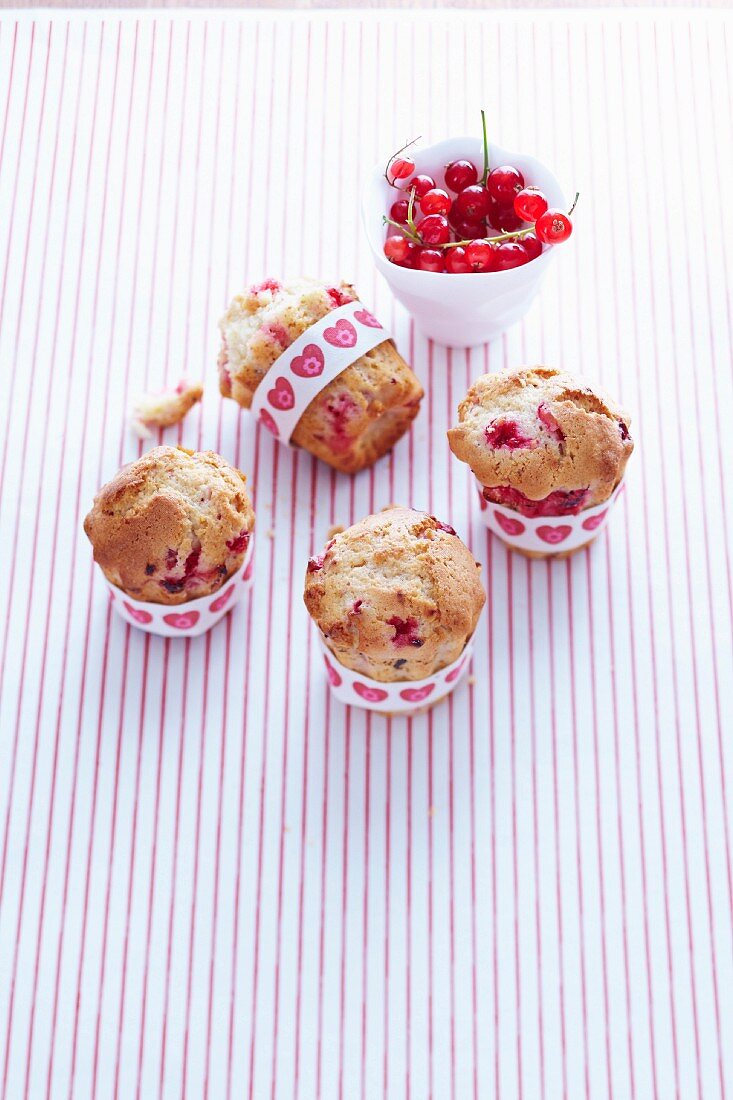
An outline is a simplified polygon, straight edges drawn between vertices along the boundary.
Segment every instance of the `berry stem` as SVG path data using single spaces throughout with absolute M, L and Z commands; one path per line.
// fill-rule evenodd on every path
M 485 188 L 489 173 L 489 157 L 488 148 L 487 129 L 485 111 L 481 109 L 481 116 L 483 136 L 483 153 L 484 159 L 483 166 L 482 183 Z
M 416 138 L 412 139 L 391 155 L 385 168 L 384 174 L 385 178 L 390 186 L 396 187 L 395 183 L 389 179 L 389 168 L 393 161 L 403 152 L 415 144 L 420 140 L 421 136 L 419 134 Z
M 576 192 L 574 199 L 570 208 L 567 213 L 569 218 L 572 215 L 576 207 L 579 197 L 579 192 Z

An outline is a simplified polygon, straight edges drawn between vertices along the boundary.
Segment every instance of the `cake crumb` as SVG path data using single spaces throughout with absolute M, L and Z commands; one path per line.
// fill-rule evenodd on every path
M 266 531 L 266 537 L 271 540 L 275 538 L 275 533 L 273 529 L 270 529 Z
M 333 538 L 337 535 L 343 532 L 345 528 L 341 525 L 334 525 L 330 527 L 327 533 L 327 541 Z
M 475 675 L 469 675 L 466 681 L 469 686 L 473 686 L 476 684 L 477 680 Z
M 153 429 L 171 427 L 181 422 L 192 408 L 201 400 L 203 393 L 203 385 L 183 379 L 172 389 L 162 391 L 156 394 L 145 394 L 139 397 L 133 409 L 130 424 L 132 431 L 141 439 L 150 439 Z

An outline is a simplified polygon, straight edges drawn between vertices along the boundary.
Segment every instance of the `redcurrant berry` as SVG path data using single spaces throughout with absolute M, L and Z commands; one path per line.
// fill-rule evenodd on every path
M 407 186 L 408 191 L 415 190 L 415 201 L 418 202 L 424 197 L 427 192 L 436 187 L 434 179 L 428 175 L 422 174 L 418 174 L 411 179 Z
M 419 253 L 416 266 L 421 270 L 435 272 L 443 272 L 445 267 L 444 257 L 442 251 L 437 249 L 432 249 L 424 248 L 419 250 Z
M 524 178 L 521 172 L 513 166 L 504 165 L 496 168 L 488 175 L 487 186 L 489 193 L 497 202 L 506 204 L 512 202 L 516 193 L 524 188 Z
M 565 212 L 554 209 L 549 209 L 536 220 L 535 231 L 537 236 L 542 243 L 553 244 L 560 243 L 568 239 L 572 232 L 572 222 Z
M 524 221 L 534 222 L 548 209 L 548 201 L 545 195 L 537 188 L 529 186 L 517 193 L 514 199 L 514 210 L 517 216 Z
M 468 186 L 458 194 L 454 202 L 455 208 L 464 220 L 477 221 L 487 216 L 489 208 L 489 195 L 483 186 L 477 184 Z
M 506 270 L 517 267 L 529 262 L 529 256 L 521 243 L 514 241 L 506 241 L 499 244 L 496 248 L 494 259 L 494 270 Z
M 408 219 L 408 214 L 409 204 L 407 199 L 403 198 L 396 201 L 392 206 L 390 210 L 390 216 L 392 220 L 401 224 L 406 224 Z
M 542 254 L 542 245 L 541 243 L 534 234 L 529 234 L 522 238 L 521 242 L 528 256 L 529 260 L 533 260 Z
M 467 261 L 465 248 L 461 246 L 457 246 L 445 250 L 446 254 L 445 259 L 445 270 L 449 273 L 469 273 L 471 269 Z
M 394 235 L 387 238 L 384 245 L 384 252 L 386 257 L 392 262 L 402 266 L 411 266 L 416 246 L 405 237 L 400 235 Z
M 404 180 L 411 176 L 415 169 L 415 163 L 410 157 L 396 157 L 390 163 L 387 171 L 388 179 L 392 184 L 399 180 Z
M 421 241 L 428 245 L 438 245 L 448 243 L 450 236 L 450 230 L 448 222 L 444 215 L 432 214 L 423 218 L 417 223 L 416 228 Z
M 466 248 L 466 261 L 473 272 L 487 272 L 493 269 L 495 259 L 496 251 L 490 242 L 484 239 L 479 239 L 471 242 Z
M 521 218 L 517 216 L 512 205 L 498 204 L 492 200 L 489 215 L 489 219 L 492 225 L 503 232 L 515 232 L 521 228 L 524 224 Z
M 486 237 L 486 222 L 483 220 L 479 222 L 459 221 L 454 225 L 454 227 L 458 240 L 473 240 Z
M 447 215 L 451 208 L 451 200 L 447 192 L 439 188 L 433 188 L 425 193 L 420 200 L 420 209 L 423 214 L 442 214 Z
M 463 190 L 467 187 L 477 183 L 478 179 L 478 172 L 476 167 L 468 160 L 456 160 L 447 165 L 445 171 L 445 180 L 446 186 L 455 192 L 459 192 Z

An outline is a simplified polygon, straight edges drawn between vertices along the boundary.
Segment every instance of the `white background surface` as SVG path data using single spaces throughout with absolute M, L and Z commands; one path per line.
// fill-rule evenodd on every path
M 723 15 L 464 15 L 452 12 L 407 21 L 382 14 L 73 17 L 4 15 L 0 29 L 0 399 L 2 406 L 0 625 L 0 1088 L 6 1097 L 458 1097 L 718 1097 L 733 1093 L 733 928 L 731 920 L 732 614 L 730 561 L 731 389 L 730 21 Z M 575 230 L 527 321 L 485 352 L 447 354 L 425 344 L 376 280 L 358 219 L 360 181 L 374 160 L 412 136 L 476 131 L 484 104 L 497 141 L 536 153 L 580 199 Z M 490 603 L 477 637 L 474 680 L 425 717 L 389 721 L 331 703 L 300 595 L 304 563 L 329 529 L 396 500 L 427 508 L 454 524 L 484 564 Z M 98 485 L 139 450 L 123 419 L 137 392 L 186 375 L 206 377 L 205 403 L 184 424 L 183 442 L 218 449 L 251 476 L 258 518 L 254 596 L 206 638 L 180 643 L 142 635 L 112 616 L 80 524 Z M 304 272 L 354 279 L 424 380 L 428 396 L 412 434 L 372 471 L 351 480 L 281 448 L 216 393 L 217 319 L 230 295 L 250 280 Z M 630 407 L 636 444 L 623 501 L 596 547 L 564 564 L 511 559 L 480 524 L 471 474 L 450 457 L 444 433 L 471 378 L 486 369 L 535 360 L 564 366 L 605 384 Z

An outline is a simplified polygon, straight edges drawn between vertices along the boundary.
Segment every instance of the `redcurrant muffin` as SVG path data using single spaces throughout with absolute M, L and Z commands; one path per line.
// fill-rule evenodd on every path
M 83 525 L 92 544 L 95 559 L 109 582 L 137 600 L 173 605 L 207 595 L 219 589 L 242 564 L 256 522 L 243 475 L 215 452 L 192 452 L 180 447 L 159 446 L 123 468 L 99 491 Z
M 345 369 L 312 399 L 299 421 L 290 440 L 342 472 L 353 473 L 371 465 L 394 446 L 409 427 L 417 413 L 423 392 L 419 381 L 389 339 L 385 340 Z M 331 311 L 359 298 L 353 287 L 341 282 L 336 288 L 307 278 L 284 285 L 271 279 L 234 298 L 220 323 L 222 344 L 218 362 L 221 393 L 245 408 L 251 407 L 254 392 L 279 356 L 303 333 Z
M 543 366 L 507 370 L 477 378 L 459 407 L 459 424 L 447 433 L 452 453 L 468 464 L 483 487 L 483 499 L 508 508 L 527 518 L 576 515 L 607 500 L 618 486 L 633 448 L 628 416 L 604 394 L 568 374 Z
M 307 566 L 304 602 L 334 657 L 345 667 L 381 682 L 422 680 L 457 660 L 473 634 L 486 597 L 480 580 L 480 567 L 452 527 L 423 512 L 397 507 L 369 516 L 332 537 L 322 555 L 311 558 Z

